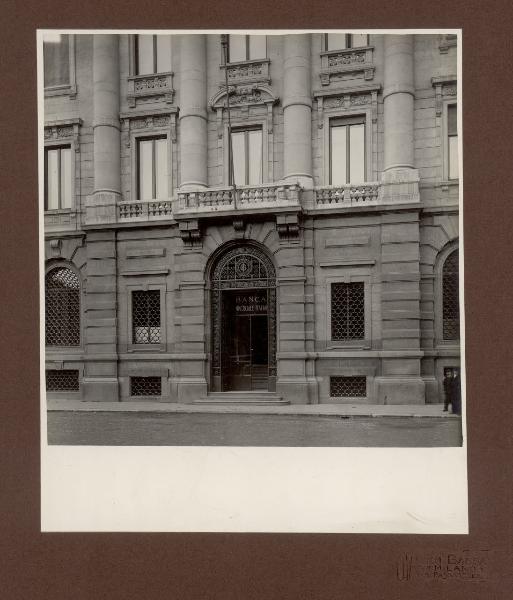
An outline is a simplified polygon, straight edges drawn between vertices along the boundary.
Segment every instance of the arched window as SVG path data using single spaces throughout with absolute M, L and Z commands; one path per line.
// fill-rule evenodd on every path
M 45 278 L 45 321 L 46 325 L 45 338 L 46 346 L 80 346 L 80 282 L 75 272 L 68 268 L 60 266 L 49 271 Z
M 442 309 L 443 331 L 443 340 L 460 340 L 459 323 L 459 274 L 458 249 L 451 252 L 447 257 L 444 263 L 442 271 Z

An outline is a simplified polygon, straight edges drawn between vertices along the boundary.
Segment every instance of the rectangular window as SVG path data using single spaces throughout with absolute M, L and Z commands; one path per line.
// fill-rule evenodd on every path
M 447 117 L 448 139 L 448 175 L 449 179 L 458 179 L 459 175 L 458 154 L 458 141 L 457 118 L 457 104 L 452 104 L 447 107 Z
M 330 377 L 330 397 L 348 398 L 365 397 L 367 396 L 366 387 L 366 376 L 336 376 L 334 377 Z
M 255 128 L 246 130 L 234 130 L 231 135 L 232 143 L 233 171 L 236 185 L 257 185 L 262 183 L 262 128 Z
M 135 36 L 135 55 L 136 75 L 142 75 L 167 72 L 171 72 L 171 36 L 167 35 L 150 35 L 144 34 Z
M 266 58 L 266 35 L 229 35 L 229 47 L 228 45 L 229 54 L 228 63 L 250 60 L 256 60 Z
M 338 119 L 332 119 L 330 122 L 330 185 L 342 185 L 352 183 L 362 183 L 366 181 L 365 170 L 365 121 L 364 117 L 354 117 L 356 118 Z
M 168 199 L 168 171 L 167 140 L 166 136 L 157 138 L 142 138 L 138 140 L 137 157 L 137 192 L 139 200 Z
M 338 282 L 331 284 L 331 340 L 337 341 L 350 340 L 357 340 L 365 338 L 365 327 L 364 286 L 364 282 Z
M 341 34 L 336 33 L 332 34 L 325 34 L 325 51 L 336 50 L 341 50 L 354 48 L 365 47 L 368 45 L 368 34 Z
M 134 344 L 157 344 L 161 342 L 161 321 L 160 290 L 151 290 L 147 291 L 132 291 L 132 339 Z
M 44 84 L 45 88 L 70 84 L 70 47 L 69 34 L 45 34 L 45 38 L 43 42 L 44 78 Z
M 46 370 L 46 391 L 79 391 L 79 371 L 75 369 L 66 369 L 62 370 Z
M 144 377 L 140 376 L 130 377 L 130 396 L 161 396 L 162 382 L 162 378 L 155 376 Z
M 72 194 L 71 177 L 71 146 L 63 146 L 59 147 L 45 148 L 45 210 L 67 209 L 71 207 Z

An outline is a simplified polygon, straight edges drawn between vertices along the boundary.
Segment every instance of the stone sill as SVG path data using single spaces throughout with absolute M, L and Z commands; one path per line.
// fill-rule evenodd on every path
M 44 98 L 59 96 L 68 96 L 72 99 L 76 98 L 77 92 L 77 86 L 69 84 L 65 85 L 53 86 L 44 88 Z

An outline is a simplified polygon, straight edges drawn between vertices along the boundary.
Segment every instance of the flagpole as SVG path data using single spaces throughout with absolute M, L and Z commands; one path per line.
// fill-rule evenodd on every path
M 221 42 L 224 56 L 225 72 L 226 98 L 226 105 L 228 120 L 228 158 L 229 164 L 228 168 L 229 172 L 229 182 L 233 189 L 233 199 L 234 209 L 237 210 L 237 191 L 234 174 L 232 143 L 231 117 L 230 110 L 229 92 L 228 71 L 228 34 L 221 34 Z

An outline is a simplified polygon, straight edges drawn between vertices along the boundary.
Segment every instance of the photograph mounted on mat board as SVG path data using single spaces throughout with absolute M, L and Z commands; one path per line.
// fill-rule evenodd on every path
M 45 305 L 42 410 L 44 449 L 52 455 L 64 444 L 82 457 L 137 447 L 142 461 L 152 445 L 169 458 L 182 446 L 186 456 L 234 452 L 280 455 L 279 448 L 349 456 L 347 447 L 362 448 L 364 464 L 374 448 L 429 448 L 422 460 L 445 452 L 464 473 L 461 497 L 466 528 L 466 469 L 464 451 L 464 383 L 461 251 L 461 73 L 457 31 L 277 31 L 239 32 L 93 31 L 42 31 L 38 32 L 41 208 L 41 303 Z M 329 485 L 340 485 L 340 471 Z

